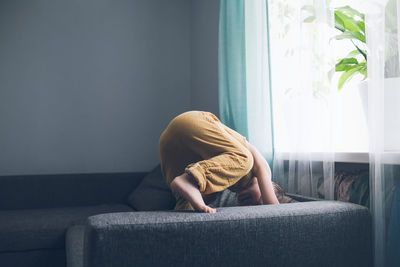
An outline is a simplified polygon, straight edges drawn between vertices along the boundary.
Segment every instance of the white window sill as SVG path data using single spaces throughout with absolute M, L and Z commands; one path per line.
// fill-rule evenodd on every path
M 367 152 L 343 152 L 339 153 L 335 153 L 335 161 L 338 162 L 368 163 L 370 162 L 369 153 Z M 400 164 L 400 151 L 388 151 L 381 154 L 381 160 L 380 158 L 381 163 L 388 164 Z
M 355 163 L 369 163 L 369 153 L 367 152 L 336 152 L 334 156 L 335 163 L 336 162 Z
M 291 157 L 289 152 L 280 152 L 280 158 L 286 160 L 292 159 L 293 160 L 300 160 L 305 159 L 314 161 L 331 160 L 336 162 L 351 163 L 369 163 L 370 159 L 369 158 L 369 152 L 337 152 L 333 155 L 329 155 L 333 158 L 327 158 L 326 153 L 320 152 L 311 152 L 307 158 L 305 158 L 301 155 L 292 155 Z M 384 152 L 381 157 L 381 162 L 387 164 L 400 164 L 400 150 L 395 152 Z

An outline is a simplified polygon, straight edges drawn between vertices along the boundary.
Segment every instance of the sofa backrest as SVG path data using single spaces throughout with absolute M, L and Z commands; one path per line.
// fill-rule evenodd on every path
M 116 173 L 94 174 L 69 174 L 47 175 L 28 175 L 0 176 L 0 210 L 22 209 L 49 208 L 66 207 L 115 203 L 126 203 L 126 199 L 129 194 L 139 183 L 145 175 L 145 172 L 136 172 L 132 173 Z

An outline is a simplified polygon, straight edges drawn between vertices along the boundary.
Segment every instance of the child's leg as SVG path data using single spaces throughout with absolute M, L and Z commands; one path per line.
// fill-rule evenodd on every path
M 206 205 L 200 192 L 197 186 L 192 177 L 186 173 L 185 173 L 175 178 L 171 183 L 170 187 L 173 193 L 177 194 L 182 197 L 186 200 L 197 210 L 202 211 L 208 213 L 215 213 L 216 210 Z

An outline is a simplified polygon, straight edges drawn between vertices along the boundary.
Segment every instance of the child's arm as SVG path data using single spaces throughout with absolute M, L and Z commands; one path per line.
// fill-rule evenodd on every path
M 262 198 L 263 204 L 280 204 L 275 194 L 272 183 L 271 176 L 271 172 L 270 168 L 268 164 L 264 158 L 260 153 L 254 146 L 247 142 L 247 147 L 252 154 L 254 159 L 253 170 L 252 168 L 253 173 L 257 178 Z

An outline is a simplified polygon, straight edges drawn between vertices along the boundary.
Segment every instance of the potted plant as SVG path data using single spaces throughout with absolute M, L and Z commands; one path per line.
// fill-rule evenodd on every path
M 335 27 L 340 33 L 334 37 L 337 40 L 347 40 L 351 42 L 354 48 L 344 57 L 339 59 L 330 73 L 335 72 L 341 73 L 339 78 L 337 87 L 339 91 L 355 76 L 361 76 L 362 80 L 359 85 L 359 92 L 364 110 L 366 121 L 368 118 L 368 97 L 367 64 L 367 38 L 365 28 L 365 15 L 350 6 L 345 6 L 334 9 Z M 400 97 L 400 74 L 399 59 L 398 28 L 399 28 L 396 11 L 397 9 L 395 0 L 389 0 L 386 6 L 385 15 L 385 54 L 384 107 L 384 126 L 385 140 L 384 144 L 385 150 L 400 150 L 400 139 L 396 135 L 400 130 L 400 120 L 397 118 L 400 113 L 400 105 L 397 104 Z M 303 20 L 304 24 L 312 22 L 316 19 L 314 7 L 310 4 L 301 8 L 310 15 Z
M 357 75 L 363 75 L 363 80 L 359 85 L 359 92 L 363 104 L 366 120 L 368 117 L 368 94 L 367 69 L 367 58 L 365 26 L 365 15 L 349 6 L 335 8 L 334 14 L 335 18 L 335 28 L 341 32 L 333 38 L 337 40 L 347 39 L 351 41 L 355 49 L 349 52 L 347 56 L 338 60 L 335 66 L 335 71 L 342 73 L 338 82 L 338 90 L 341 90 L 346 83 L 353 77 Z M 386 8 L 385 20 L 385 55 L 384 106 L 384 144 L 385 150 L 400 150 L 400 141 L 396 133 L 400 132 L 400 120 L 396 117 L 400 112 L 400 107 L 397 102 L 400 97 L 400 81 L 397 32 L 398 25 L 397 24 L 395 1 L 390 0 Z
M 364 80 L 367 78 L 367 56 L 366 47 L 365 24 L 365 15 L 349 6 L 342 6 L 344 7 L 335 8 L 334 12 L 335 24 L 335 28 L 341 33 L 333 37 L 337 40 L 343 40 L 345 39 L 350 40 L 354 47 L 354 49 L 347 54 L 344 58 L 339 59 L 334 68 L 330 73 L 335 72 L 342 72 L 338 82 L 338 90 L 341 90 L 344 85 L 353 77 L 359 74 L 362 75 Z M 311 23 L 316 20 L 315 9 L 313 5 L 306 5 L 301 8 L 309 15 L 302 21 L 305 23 Z
M 365 25 L 365 15 L 352 8 L 349 6 L 335 8 L 334 14 L 335 22 L 335 28 L 342 32 L 334 37 L 337 40 L 349 39 L 354 46 L 354 50 L 350 51 L 344 58 L 339 59 L 335 66 L 335 72 L 342 72 L 338 82 L 338 90 L 341 90 L 344 85 L 355 75 L 362 75 L 364 81 L 367 77 L 367 54 L 365 46 L 366 46 Z

